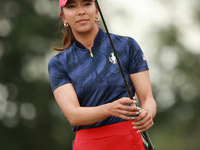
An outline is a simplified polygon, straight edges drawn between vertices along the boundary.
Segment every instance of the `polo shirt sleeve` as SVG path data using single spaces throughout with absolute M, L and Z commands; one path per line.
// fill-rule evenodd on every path
M 146 59 L 145 60 L 144 54 L 141 49 L 137 42 L 134 39 L 130 38 L 128 39 L 129 53 L 129 74 L 137 73 L 142 71 L 149 70 Z
M 50 81 L 52 92 L 57 88 L 65 84 L 70 83 L 71 83 L 71 81 L 67 74 L 66 69 L 65 69 L 63 64 L 61 62 L 57 56 L 55 56 L 51 58 L 48 65 L 48 69 L 49 73 Z

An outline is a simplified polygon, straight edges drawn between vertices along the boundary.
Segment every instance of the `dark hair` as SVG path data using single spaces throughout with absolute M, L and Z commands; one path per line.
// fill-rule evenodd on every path
M 63 37 L 62 44 L 62 46 L 64 47 L 60 48 L 53 47 L 53 49 L 58 51 L 62 51 L 70 47 L 73 43 L 75 39 L 74 35 L 70 26 L 69 24 L 68 27 L 64 27 L 62 30 Z M 63 21 L 61 21 L 60 26 L 60 27 L 63 26 Z M 62 16 L 63 15 L 63 11 L 61 11 Z

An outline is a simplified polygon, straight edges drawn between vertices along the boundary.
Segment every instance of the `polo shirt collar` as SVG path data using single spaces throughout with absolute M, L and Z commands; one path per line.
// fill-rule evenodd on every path
M 96 37 L 95 38 L 94 42 L 93 47 L 99 44 L 103 38 L 104 34 L 103 30 L 99 28 L 99 30 Z M 76 47 L 83 49 L 86 49 L 79 41 L 75 39 L 74 43 Z

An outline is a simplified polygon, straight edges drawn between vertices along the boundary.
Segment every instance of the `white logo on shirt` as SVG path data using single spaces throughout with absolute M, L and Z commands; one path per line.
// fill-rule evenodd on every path
M 114 54 L 115 53 L 111 53 L 111 57 L 109 57 L 109 61 L 114 64 L 118 63 L 117 62 L 117 60 Z
M 146 62 L 146 59 L 144 55 L 145 54 L 142 54 L 144 62 L 145 60 Z

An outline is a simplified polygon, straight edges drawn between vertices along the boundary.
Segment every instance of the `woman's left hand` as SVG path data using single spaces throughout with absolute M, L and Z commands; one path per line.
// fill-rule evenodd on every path
M 140 131 L 140 133 L 145 131 L 152 127 L 154 124 L 153 120 L 152 115 L 147 109 L 142 109 L 138 112 L 140 112 L 140 115 L 135 118 L 135 122 L 131 123 L 135 126 L 133 128 L 138 130 L 139 133 Z

